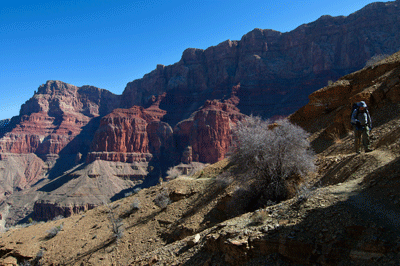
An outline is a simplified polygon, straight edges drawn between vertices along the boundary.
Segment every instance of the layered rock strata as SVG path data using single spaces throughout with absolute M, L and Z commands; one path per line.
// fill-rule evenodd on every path
M 206 100 L 221 99 L 230 95 L 232 86 L 241 84 L 237 95 L 240 100 L 238 107 L 243 113 L 271 117 L 275 115 L 289 115 L 307 103 L 309 94 L 327 84 L 329 80 L 335 80 L 344 75 L 362 68 L 371 57 L 377 54 L 391 54 L 397 51 L 400 46 L 400 20 L 398 15 L 400 10 L 399 1 L 383 3 L 373 3 L 346 17 L 323 16 L 314 22 L 302 25 L 292 31 L 283 33 L 271 30 L 256 29 L 244 35 L 240 41 L 227 41 L 204 50 L 198 49 L 188 49 L 184 51 L 181 59 L 178 63 L 168 66 L 158 65 L 157 69 L 146 75 L 141 79 L 130 82 L 123 93 L 122 107 L 129 108 L 134 105 L 144 105 L 152 96 L 168 93 L 159 106 L 168 112 L 164 120 L 174 126 L 202 106 Z
M 152 152 L 157 156 L 161 153 L 161 149 L 165 147 L 172 137 L 172 129 L 168 124 L 160 121 L 166 112 L 158 108 L 158 104 L 156 100 L 151 106 L 147 108 L 135 106 L 129 109 L 116 109 L 110 114 L 101 119 L 100 126 L 95 135 L 92 143 L 91 152 L 88 154 L 87 163 L 97 159 L 126 162 L 148 161 L 153 157 Z
M 76 153 L 82 148 L 83 140 L 72 142 L 81 132 L 86 125 L 95 117 L 106 114 L 116 108 L 119 100 L 118 96 L 104 90 L 89 86 L 78 87 L 58 81 L 49 81 L 41 86 L 32 98 L 22 105 L 18 122 L 14 128 L 0 139 L 0 152 L 18 153 L 22 154 L 35 153 L 41 155 L 60 153 L 67 145 L 71 143 L 68 153 Z
M 312 132 L 316 132 L 322 128 L 325 130 L 321 133 L 322 137 L 329 139 L 340 136 L 354 129 L 350 123 L 351 107 L 353 103 L 363 100 L 367 103 L 374 123 L 379 123 L 374 117 L 375 111 L 385 104 L 391 103 L 396 104 L 400 102 L 400 51 L 382 61 L 358 71 L 343 77 L 336 82 L 313 93 L 309 97 L 309 103 L 290 116 L 291 120 Z
M 197 111 L 188 119 L 178 123 L 174 129 L 174 137 L 178 150 L 182 152 L 181 161 L 189 163 L 193 161 L 208 163 L 214 163 L 223 159 L 228 151 L 232 143 L 232 130 L 236 123 L 247 116 L 241 114 L 235 106 L 229 103 L 222 103 L 215 100 L 213 101 L 207 101 L 201 109 Z

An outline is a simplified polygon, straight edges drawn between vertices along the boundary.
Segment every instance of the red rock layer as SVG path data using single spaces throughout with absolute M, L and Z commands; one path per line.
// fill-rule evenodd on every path
M 376 54 L 391 54 L 398 51 L 400 44 L 400 22 L 399 18 L 400 6 L 398 1 L 383 3 L 374 3 L 346 17 L 323 16 L 314 22 L 302 25 L 292 31 L 284 33 L 271 30 L 256 29 L 244 35 L 240 41 L 227 41 L 204 50 L 198 49 L 188 49 L 184 51 L 181 60 L 175 64 L 167 66 L 158 65 L 156 69 L 141 79 L 130 82 L 123 93 L 122 107 L 129 108 L 134 105 L 144 105 L 152 95 L 167 94 L 160 107 L 168 112 L 168 117 L 165 121 L 174 126 L 202 106 L 206 99 L 223 99 L 224 95 L 229 95 L 233 85 L 241 84 L 237 96 L 241 99 L 238 107 L 243 113 L 272 117 L 276 115 L 289 115 L 307 103 L 309 94 L 327 84 L 329 80 L 335 80 L 364 66 L 367 60 Z
M 198 111 L 194 113 L 190 119 L 183 121 L 176 126 L 174 130 L 175 139 L 179 147 L 178 148 L 186 156 L 190 156 L 192 159 L 182 158 L 182 161 L 196 161 L 208 163 L 214 163 L 224 158 L 230 147 L 232 140 L 232 128 L 238 121 L 243 119 L 245 115 L 241 114 L 235 106 L 228 103 L 224 103 L 214 100 L 212 101 L 206 101 L 205 105 Z M 188 155 L 188 151 L 193 153 Z
M 166 140 L 171 138 L 172 134 L 172 130 L 168 124 L 158 121 L 164 116 L 166 112 L 158 108 L 159 101 L 154 101 L 152 105 L 148 108 L 134 106 L 129 109 L 116 109 L 110 114 L 101 119 L 100 126 L 96 133 L 92 143 L 91 151 L 87 158 L 88 162 L 98 159 L 124 162 L 149 161 L 152 156 L 150 151 L 156 155 L 160 154 L 160 150 Z
M 32 98 L 22 105 L 19 118 L 19 121 L 11 132 L 6 133 L 0 141 L 0 152 L 23 153 L 50 154 L 57 154 L 65 148 L 81 131 L 83 127 L 87 125 L 92 118 L 111 111 L 118 103 L 118 97 L 107 91 L 93 87 L 85 86 L 80 88 L 75 86 L 58 81 L 49 81 L 41 86 Z M 72 152 L 77 152 L 79 147 L 72 147 Z

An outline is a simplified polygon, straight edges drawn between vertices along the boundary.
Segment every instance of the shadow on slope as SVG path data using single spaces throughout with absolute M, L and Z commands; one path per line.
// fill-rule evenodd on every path
M 99 126 L 100 122 L 100 117 L 95 117 L 85 126 L 82 129 L 79 135 L 78 135 L 61 150 L 59 154 L 59 158 L 56 160 L 55 164 L 48 173 L 48 178 L 52 180 L 59 176 L 64 174 L 64 172 L 69 170 L 77 164 L 76 159 L 79 152 L 82 156 L 80 162 L 84 162 L 89 151 L 92 139 L 93 139 L 95 132 Z
M 251 214 L 233 219 L 228 223 L 233 226 L 221 225 L 220 230 L 214 229 L 211 234 L 204 236 L 204 245 L 182 265 L 202 265 L 206 263 L 210 265 L 271 265 L 330 265 L 396 265 L 400 263 L 400 206 L 393 201 L 388 200 L 387 193 L 392 193 L 399 199 L 400 177 L 400 158 L 391 163 L 378 169 L 364 178 L 365 181 L 372 180 L 378 181 L 374 187 L 356 185 L 350 189 L 340 185 L 334 187 L 331 191 L 323 190 L 299 204 L 293 199 L 281 204 L 265 208 L 270 217 L 261 224 L 255 225 L 251 221 Z M 180 251 L 187 252 L 186 248 Z

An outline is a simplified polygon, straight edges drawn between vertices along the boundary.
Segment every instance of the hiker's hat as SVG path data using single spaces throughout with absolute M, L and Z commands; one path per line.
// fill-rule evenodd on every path
M 363 101 L 362 100 L 359 104 L 359 107 L 362 107 L 367 108 L 367 106 L 365 102 Z

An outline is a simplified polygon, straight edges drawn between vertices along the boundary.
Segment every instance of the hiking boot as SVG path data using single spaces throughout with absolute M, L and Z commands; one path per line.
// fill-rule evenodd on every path
M 369 148 L 365 150 L 366 153 L 371 152 L 374 150 Z
M 356 154 L 360 154 L 362 152 L 360 151 L 356 151 Z

